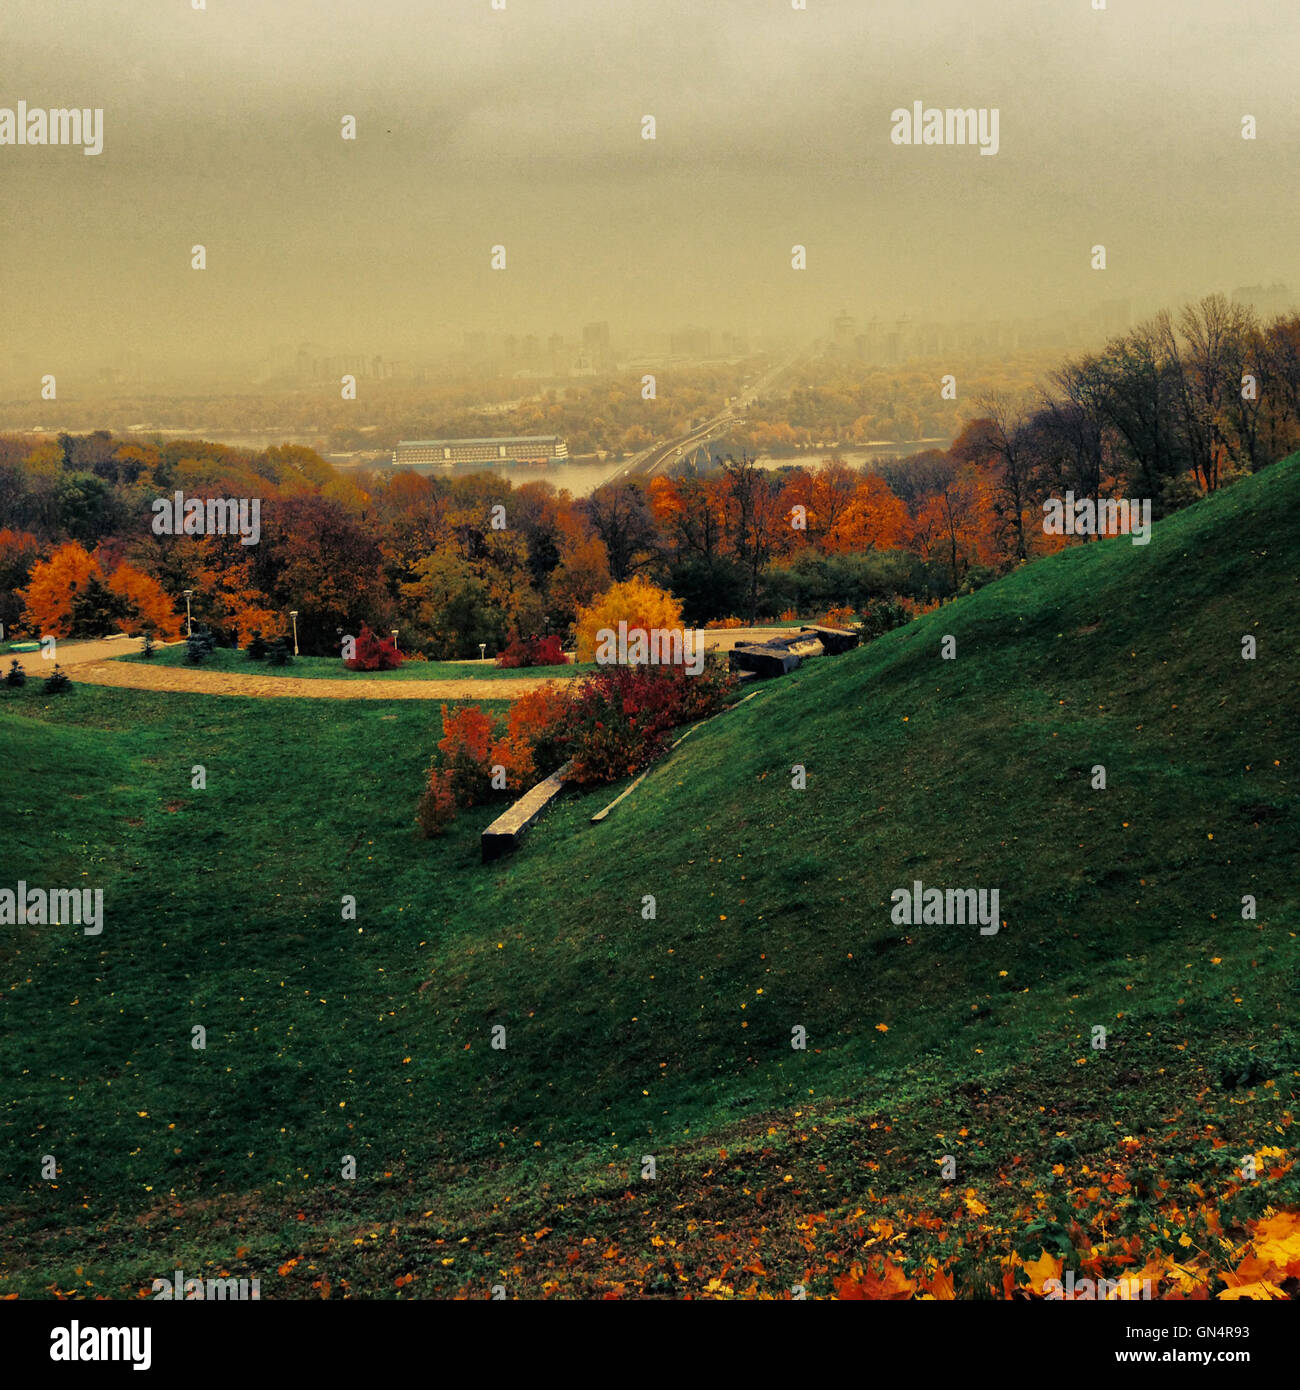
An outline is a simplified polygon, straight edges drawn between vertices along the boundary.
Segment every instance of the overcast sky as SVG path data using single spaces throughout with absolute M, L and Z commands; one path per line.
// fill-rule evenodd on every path
M 615 334 L 691 322 L 815 334 L 840 307 L 859 317 L 1017 317 L 1129 297 L 1143 304 L 1280 278 L 1300 290 L 1300 101 L 1300 7 L 1291 0 L 1113 0 L 1099 13 L 1089 0 L 809 0 L 802 12 L 785 0 L 508 0 L 504 13 L 485 0 L 208 0 L 205 12 L 182 0 L 0 0 L 0 107 L 103 107 L 104 151 L 0 145 L 0 357 L 114 363 L 130 347 L 150 358 L 256 359 L 272 344 L 310 341 L 333 350 L 416 354 L 432 334 L 467 329 L 542 334 L 605 318 Z M 1000 109 L 1000 150 L 893 145 L 890 112 L 919 100 L 928 106 Z M 1108 271 L 1089 269 L 1092 244 L 1107 245 Z M 790 270 L 792 244 L 807 246 L 808 270 Z M 507 246 L 507 271 L 488 268 L 493 244 Z M 192 244 L 207 246 L 208 269 L 190 270 Z M 357 117 L 357 141 L 340 139 L 343 115 Z M 1242 141 L 1241 118 L 1257 118 L 1258 140 Z M 641 139 L 643 115 L 656 116 L 657 140 Z

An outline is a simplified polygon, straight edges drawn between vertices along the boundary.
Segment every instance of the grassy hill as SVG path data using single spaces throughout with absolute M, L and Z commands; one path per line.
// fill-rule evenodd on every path
M 887 1249 L 900 1269 L 947 1269 L 960 1296 L 1001 1296 L 1042 1250 L 1110 1272 L 1160 1259 L 1213 1275 L 1261 1211 L 1300 1204 L 1291 1122 L 1300 1067 L 1296 759 L 1300 455 L 1158 525 L 1146 548 L 1119 537 L 1043 560 L 845 657 L 812 663 L 695 733 L 599 826 L 589 821 L 608 793 L 565 800 L 510 862 L 481 867 L 476 836 L 492 812 L 465 814 L 442 842 L 416 841 L 411 816 L 438 730 L 438 711 L 393 701 L 263 702 L 80 688 L 66 697 L 0 692 L 4 883 L 104 886 L 104 935 L 77 939 L 65 928 L 6 928 L 4 1168 L 9 1239 L 0 1291 L 129 1294 L 173 1270 L 261 1274 L 263 1296 L 334 1294 L 630 1294 L 825 1293 L 852 1263 Z M 890 892 L 925 886 L 998 888 L 1002 928 L 893 925 Z M 38 1180 L 43 1153 L 62 1165 L 58 1186 Z M 207 767 L 207 790 L 190 789 L 193 764 Z

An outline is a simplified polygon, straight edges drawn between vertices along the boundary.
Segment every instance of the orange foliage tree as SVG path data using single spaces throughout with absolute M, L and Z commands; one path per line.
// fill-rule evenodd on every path
M 108 576 L 107 587 L 126 601 L 132 613 L 120 622 L 120 630 L 130 632 L 148 629 L 167 640 L 179 638 L 182 621 L 174 611 L 171 600 L 155 579 L 125 561 Z
M 121 599 L 121 612 L 112 621 L 121 632 L 133 632 L 148 626 L 167 639 L 178 638 L 181 624 L 167 595 L 157 581 L 129 564 L 121 563 L 107 576 L 97 557 L 72 540 L 58 547 L 48 559 L 33 566 L 29 585 L 20 593 L 25 605 L 23 622 L 30 630 L 41 635 L 68 637 L 78 635 L 77 602 L 97 586 Z
M 513 704 L 506 736 L 495 740 L 493 720 L 477 706 L 467 705 L 453 711 L 442 705 L 443 735 L 438 744 L 439 755 L 430 766 L 426 788 L 417 809 L 416 820 L 426 838 L 440 834 L 461 808 L 479 804 L 499 790 L 517 793 L 534 772 L 533 750 L 535 741 L 546 727 L 562 716 L 566 698 L 561 690 L 544 688 L 526 695 Z M 504 786 L 496 780 L 500 771 L 505 771 Z
M 238 555 L 236 547 L 221 547 L 213 539 L 203 542 L 204 562 L 198 571 L 195 586 L 204 596 L 208 613 L 216 626 L 233 632 L 240 647 L 246 647 L 257 632 L 267 639 L 286 635 L 289 627 L 284 615 L 273 608 L 267 595 L 255 586 L 252 576 L 252 558 L 246 554 Z
M 25 605 L 23 622 L 33 633 L 61 637 L 70 636 L 72 632 L 73 606 L 77 595 L 85 590 L 93 577 L 102 581 L 102 571 L 92 555 L 79 543 L 71 541 L 58 547 L 47 559 L 33 566 L 29 583 L 20 593 Z
M 859 482 L 848 504 L 837 514 L 834 524 L 829 528 L 825 544 L 826 551 L 860 552 L 870 549 L 884 550 L 898 548 L 904 544 L 909 528 L 909 519 L 906 506 L 891 490 L 883 477 L 871 473 Z

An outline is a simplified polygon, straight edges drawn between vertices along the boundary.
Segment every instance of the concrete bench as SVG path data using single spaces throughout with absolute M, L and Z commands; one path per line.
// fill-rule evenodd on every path
M 778 638 L 774 638 L 760 645 L 771 648 L 776 648 L 799 656 L 804 659 L 821 656 L 825 653 L 825 649 L 819 638 L 815 634 L 801 633 Z
M 728 654 L 729 666 L 732 671 L 749 671 L 763 677 L 774 677 L 784 675 L 798 668 L 802 659 L 799 655 L 774 644 L 770 645 L 751 645 L 734 647 Z
M 570 766 L 566 763 L 559 771 L 536 785 L 493 821 L 481 834 L 481 859 L 485 864 L 514 851 L 526 830 L 564 789 L 564 778 Z
M 852 631 L 812 625 L 804 625 L 801 632 L 814 634 L 821 642 L 826 654 L 837 655 L 857 647 L 860 643 L 860 635 Z

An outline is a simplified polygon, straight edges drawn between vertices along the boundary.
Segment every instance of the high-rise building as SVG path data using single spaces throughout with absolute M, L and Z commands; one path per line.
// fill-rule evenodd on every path
M 1294 311 L 1297 306 L 1297 297 L 1291 293 L 1285 284 L 1278 282 L 1266 287 L 1261 285 L 1238 288 L 1231 293 L 1233 301 L 1252 308 L 1262 320 L 1268 320 Z
M 585 325 L 583 329 L 582 344 L 582 354 L 594 370 L 607 370 L 613 365 L 610 344 L 610 330 L 607 321 Z
M 708 329 L 691 326 L 686 326 L 673 332 L 670 341 L 670 351 L 672 356 L 698 360 L 708 359 L 711 355 L 712 335 Z

